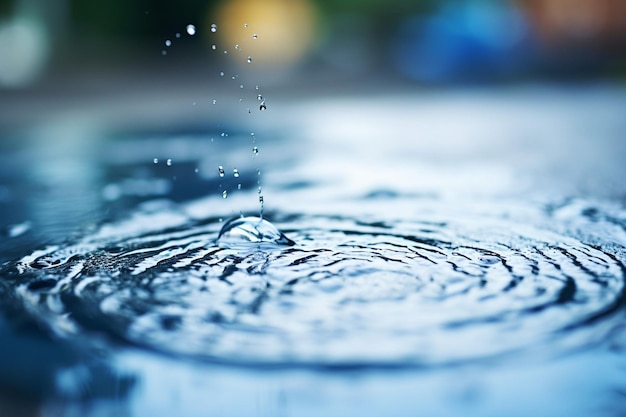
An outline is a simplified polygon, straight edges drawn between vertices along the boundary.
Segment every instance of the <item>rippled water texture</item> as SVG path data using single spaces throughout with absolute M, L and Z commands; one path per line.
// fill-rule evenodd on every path
M 280 115 L 299 122 L 298 129 L 281 133 L 271 123 L 256 125 L 257 141 L 252 144 L 249 131 L 231 130 L 228 136 L 204 129 L 155 139 L 146 133 L 108 139 L 79 166 L 83 177 L 54 175 L 57 187 L 76 198 L 52 211 L 47 199 L 33 199 L 29 208 L 33 219 L 8 228 L 7 243 L 40 233 L 43 237 L 3 265 L 0 273 L 11 286 L 5 298 L 62 340 L 83 341 L 101 340 L 119 347 L 137 347 L 202 364 L 246 365 L 245 369 L 417 370 L 414 383 L 477 363 L 536 363 L 558 364 L 562 357 L 607 345 L 622 346 L 626 273 L 626 211 L 624 204 L 622 145 L 611 132 L 624 131 L 621 108 L 609 100 L 595 112 L 565 99 L 544 103 L 552 117 L 544 118 L 523 93 L 502 110 L 500 98 L 465 95 L 436 103 L 396 97 L 392 109 L 372 111 L 370 102 L 308 103 Z M 35 182 L 68 169 L 62 158 L 50 161 Z M 106 216 L 85 219 L 71 210 L 87 212 L 95 207 Z M 265 199 L 264 221 L 259 220 L 259 177 Z M 451 129 L 442 114 L 464 123 L 465 129 Z M 336 373 L 316 374 L 316 383 L 330 382 Z M 474 114 L 462 105 L 464 97 L 474 97 Z M 88 202 L 88 190 L 96 190 L 102 203 Z M 500 365 L 494 365 L 486 375 L 500 375 Z M 604 132 L 589 142 L 588 132 Z M 76 230 L 64 236 L 56 230 Z M 436 373 L 419 373 L 423 367 Z M 364 126 L 362 113 L 370 116 Z

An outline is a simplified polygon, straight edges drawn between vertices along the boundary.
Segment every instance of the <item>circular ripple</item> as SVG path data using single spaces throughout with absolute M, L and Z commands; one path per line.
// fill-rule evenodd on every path
M 48 319 L 58 333 L 105 332 L 109 337 L 162 351 L 233 363 L 332 366 L 371 365 L 430 365 L 457 362 L 522 350 L 543 343 L 578 346 L 589 341 L 577 331 L 593 327 L 621 305 L 624 283 L 624 266 L 615 256 L 562 235 L 509 223 L 481 225 L 457 223 L 358 222 L 355 218 L 295 216 L 280 223 L 282 231 L 297 243 L 293 246 L 230 248 L 216 245 L 219 223 L 213 220 L 191 225 L 164 221 L 170 228 L 129 228 L 129 223 L 110 226 L 74 245 L 40 251 L 22 259 L 19 265 L 22 283 L 17 291 L 29 307 Z M 154 219 L 138 217 L 132 224 L 155 225 Z

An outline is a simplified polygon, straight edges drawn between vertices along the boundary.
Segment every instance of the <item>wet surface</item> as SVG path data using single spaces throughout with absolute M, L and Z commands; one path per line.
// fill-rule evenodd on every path
M 541 91 L 440 93 L 422 97 L 394 96 L 366 102 L 344 98 L 297 103 L 274 116 L 253 119 L 250 126 L 218 129 L 203 125 L 167 134 L 84 132 L 68 126 L 54 146 L 37 142 L 41 131 L 26 133 L 31 143 L 7 146 L 0 178 L 3 241 L 0 245 L 3 311 L 0 330 L 16 343 L 3 357 L 18 352 L 28 329 L 35 329 L 34 351 L 71 346 L 68 359 L 50 357 L 48 375 L 65 372 L 67 382 L 77 382 L 76 364 L 84 364 L 86 376 L 103 366 L 126 388 L 116 392 L 117 404 L 133 415 L 160 410 L 185 410 L 189 416 L 222 410 L 219 399 L 203 408 L 199 404 L 200 392 L 209 385 L 225 400 L 235 387 L 257 407 L 229 404 L 234 415 L 293 415 L 346 413 L 414 415 L 413 389 L 422 390 L 421 403 L 427 413 L 454 415 L 461 410 L 474 415 L 556 415 L 623 415 L 625 384 L 624 329 L 626 224 L 623 107 L 626 103 L 623 92 L 602 89 L 550 92 Z M 51 382 L 36 396 L 44 403 L 71 389 Z M 377 398 L 367 411 L 350 400 L 365 396 Z M 37 382 L 12 384 L 27 397 Z M 556 393 L 551 397 L 533 388 L 540 380 Z M 522 406 L 515 396 L 540 405 L 535 411 Z M 179 376 L 177 390 L 167 380 L 169 371 Z M 258 217 L 260 195 L 265 201 L 263 223 Z M 312 394 L 310 386 L 333 386 Z M 163 386 L 170 396 L 155 400 Z M 278 129 L 276 117 L 290 122 Z M 110 399 L 110 389 L 95 394 Z M 575 389 L 577 399 L 563 401 Z

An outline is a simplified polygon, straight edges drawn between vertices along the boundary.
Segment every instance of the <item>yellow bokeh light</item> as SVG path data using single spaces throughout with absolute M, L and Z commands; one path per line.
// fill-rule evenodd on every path
M 248 56 L 254 65 L 269 68 L 276 68 L 287 67 L 297 62 L 306 55 L 313 43 L 315 26 L 315 12 L 311 4 L 306 0 L 235 0 L 222 3 L 218 9 L 213 23 L 217 23 L 218 27 L 217 34 L 228 50 L 238 44 L 241 54 L 231 54 L 237 63 L 249 64 Z

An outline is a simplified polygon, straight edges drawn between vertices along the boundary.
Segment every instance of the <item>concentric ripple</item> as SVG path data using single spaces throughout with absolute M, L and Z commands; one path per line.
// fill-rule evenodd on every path
M 53 329 L 62 335 L 104 333 L 109 338 L 165 352 L 230 363 L 252 363 L 276 365 L 354 366 L 366 365 L 423 366 L 451 363 L 519 351 L 549 342 L 550 346 L 576 347 L 590 342 L 589 332 L 601 332 L 604 319 L 621 306 L 624 289 L 624 266 L 614 255 L 570 237 L 538 228 L 495 221 L 478 230 L 474 223 L 453 222 L 361 221 L 347 217 L 299 215 L 283 216 L 276 226 L 295 242 L 295 246 L 222 247 L 215 242 L 221 224 L 214 219 L 192 223 L 176 221 L 161 212 L 159 222 L 147 215 L 139 215 L 131 222 L 109 225 L 72 246 L 48 248 L 23 258 L 18 265 L 20 285 L 17 291 L 30 310 L 47 319 Z M 137 224 L 158 224 L 162 226 L 141 229 Z

